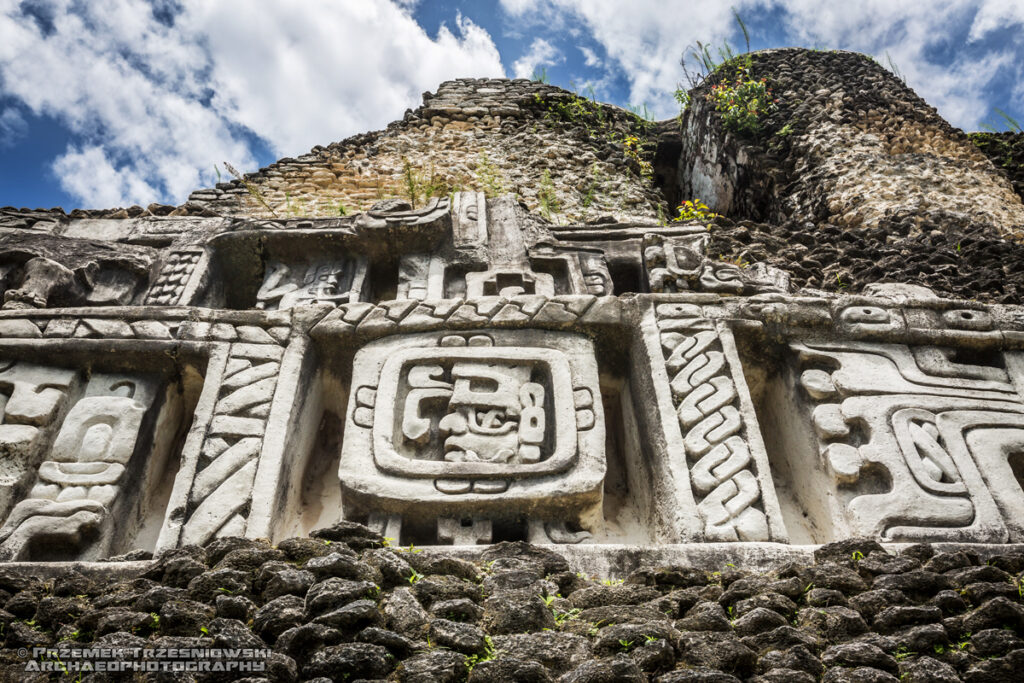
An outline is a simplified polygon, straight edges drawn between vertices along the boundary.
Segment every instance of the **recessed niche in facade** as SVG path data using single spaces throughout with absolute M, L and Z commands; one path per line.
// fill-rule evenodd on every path
M 320 344 L 316 368 L 310 368 L 313 389 L 299 412 L 308 417 L 295 430 L 290 452 L 298 454 L 284 508 L 293 512 L 281 520 L 273 533 L 285 537 L 344 519 L 365 523 L 403 544 L 471 544 L 513 539 L 547 543 L 648 542 L 658 535 L 649 523 L 649 482 L 628 382 L 620 375 L 599 371 L 593 342 L 581 334 L 539 330 L 484 330 L 396 335 L 363 345 L 346 364 L 323 354 L 331 345 Z
M 25 347 L 9 347 L 0 352 L 0 403 L 3 411 L 0 438 L 3 463 L 0 472 L 0 511 L 7 519 L 0 531 L 0 553 L 9 560 L 93 560 L 138 549 L 154 551 L 164 520 L 179 464 L 181 448 L 202 380 L 192 365 L 170 367 L 158 357 L 129 353 L 117 359 L 99 352 L 86 361 L 79 352 L 43 356 Z

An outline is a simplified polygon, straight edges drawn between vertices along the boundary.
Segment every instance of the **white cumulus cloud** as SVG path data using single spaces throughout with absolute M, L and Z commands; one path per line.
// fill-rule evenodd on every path
M 256 165 L 253 145 L 258 138 L 278 155 L 299 155 L 312 147 L 386 124 L 417 104 L 421 92 L 455 76 L 503 76 L 499 54 L 487 32 L 462 16 L 431 39 L 408 13 L 416 2 L 387 0 L 275 2 L 271 0 L 152 0 L 106 0 L 84 3 L 73 0 L 0 0 L 0 93 L 38 115 L 53 116 L 71 131 L 74 140 L 52 166 L 63 188 L 88 206 L 105 206 L 183 200 L 190 190 L 212 181 L 214 165 L 225 160 L 248 170 Z
M 28 127 L 21 112 L 13 107 L 7 107 L 0 111 L 0 148 L 11 145 L 26 134 Z
M 542 38 L 537 38 L 532 41 L 529 50 L 513 63 L 513 73 L 516 78 L 532 78 L 540 67 L 564 60 L 563 56 L 559 50 L 546 40 Z
M 595 51 L 585 46 L 580 46 L 580 50 L 584 57 L 584 64 L 589 67 L 599 68 L 604 64 L 595 52 Z

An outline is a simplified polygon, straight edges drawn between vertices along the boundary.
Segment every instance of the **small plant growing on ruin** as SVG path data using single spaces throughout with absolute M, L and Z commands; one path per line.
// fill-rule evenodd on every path
M 586 208 L 592 205 L 596 197 L 596 193 L 603 178 L 598 167 L 596 162 L 591 165 L 590 171 L 591 179 L 583 198 L 582 202 L 582 206 Z
M 726 40 L 722 46 L 714 49 L 720 61 L 716 61 L 712 53 L 712 45 L 697 41 L 685 50 L 680 61 L 684 76 L 690 89 L 697 87 L 712 73 L 720 68 L 739 60 L 738 55 Z M 674 93 L 675 99 L 680 103 L 680 111 L 679 118 L 681 123 L 683 114 L 690 104 L 690 97 L 687 89 L 680 85 Z M 745 44 L 745 52 L 750 53 L 750 38 L 748 29 L 736 9 L 732 8 L 734 18 L 743 35 Z M 744 60 L 748 68 L 751 62 L 748 55 Z
M 740 256 L 730 258 L 724 255 L 720 255 L 719 258 L 720 261 L 743 269 L 747 268 L 750 264 Z
M 554 610 L 554 616 L 556 624 L 560 626 L 565 622 L 577 619 L 582 611 L 580 608 L 573 608 L 566 612 Z
M 491 162 L 486 152 L 481 152 L 478 156 L 476 169 L 474 174 L 477 184 L 487 197 L 491 197 L 503 194 L 505 190 L 500 170 Z
M 623 639 L 619 639 L 619 643 L 623 650 L 623 651 L 628 652 L 635 642 Z
M 479 663 L 494 659 L 496 654 L 493 642 L 490 636 L 484 636 L 485 646 L 483 654 L 475 654 L 466 658 L 466 665 L 468 672 L 472 672 L 473 668 Z
M 916 652 L 910 651 L 906 646 L 902 645 L 897 648 L 894 657 L 897 661 L 901 661 L 917 654 Z
M 634 161 L 638 166 L 641 177 L 646 180 L 653 178 L 653 167 L 651 163 L 642 157 L 640 152 L 641 142 L 640 138 L 631 134 L 624 139 L 624 156 L 628 159 Z
M 757 79 L 753 78 L 747 65 L 737 66 L 735 78 L 714 85 L 706 96 L 707 100 L 713 103 L 717 112 L 721 115 L 724 126 L 730 131 L 740 136 L 753 136 L 761 130 L 761 117 L 776 110 L 776 104 L 765 78 Z
M 417 199 L 420 192 L 420 180 L 418 175 L 410 162 L 407 158 L 402 157 L 403 167 L 403 181 L 406 193 L 413 208 L 417 206 Z
M 552 215 L 558 213 L 560 208 L 556 192 L 549 170 L 545 169 L 543 172 L 537 197 L 540 204 L 540 213 L 546 219 L 551 220 Z
M 710 208 L 699 199 L 692 199 L 684 202 L 678 207 L 678 215 L 673 219 L 675 222 L 694 221 L 705 221 L 710 220 L 720 215 L 710 210 Z
M 234 178 L 240 182 L 250 195 L 273 215 L 277 215 L 273 208 L 269 204 L 256 185 L 250 182 L 236 169 L 232 165 L 225 161 L 223 165 Z
M 888 69 L 902 82 L 906 85 L 906 77 L 900 70 L 894 62 L 891 56 L 887 50 L 885 54 L 887 63 Z
M 1020 123 L 1000 108 L 995 108 L 994 110 L 1004 121 L 1009 131 L 1020 134 L 1024 132 Z M 993 132 L 997 132 L 991 125 L 986 124 L 982 126 L 985 127 Z

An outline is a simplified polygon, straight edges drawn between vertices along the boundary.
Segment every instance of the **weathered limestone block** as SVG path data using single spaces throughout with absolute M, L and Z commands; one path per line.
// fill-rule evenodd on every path
M 109 546 L 112 523 L 110 517 L 120 497 L 134 494 L 121 490 L 122 478 L 134 454 L 143 416 L 154 396 L 155 386 L 143 376 L 97 374 L 93 375 L 85 389 L 85 396 L 77 401 L 68 413 L 53 443 L 39 467 L 36 482 L 26 498 L 15 506 L 0 529 L 0 552 L 7 560 L 27 559 L 34 552 L 48 545 L 59 546 L 63 555 L 73 556 L 94 544 Z
M 64 403 L 76 373 L 72 370 L 43 366 L 20 362 L 6 361 L 0 367 L 0 405 L 3 419 L 0 425 L 0 514 L 6 514 L 24 484 L 43 455 L 43 443 L 54 426 L 50 424 L 57 416 Z
M 728 294 L 751 294 L 789 291 L 789 276 L 783 271 L 763 263 L 757 263 L 752 266 L 713 260 L 707 257 L 708 231 L 698 226 L 693 233 L 680 236 L 665 236 L 654 233 L 645 234 L 643 240 L 643 255 L 647 278 L 651 291 L 658 293 L 671 293 L 687 291 L 698 291 Z
M 202 444 L 188 499 L 186 516 L 180 538 L 181 543 L 202 543 L 217 536 L 243 535 L 245 529 L 256 473 L 281 364 L 283 348 L 272 344 L 233 343 L 230 348 L 209 430 Z
M 36 237 L 16 232 L 0 234 L 0 290 L 3 294 L 5 309 L 30 309 L 72 305 L 102 306 L 131 304 L 149 281 L 149 269 L 155 255 L 151 249 L 133 245 L 122 245 L 116 250 L 94 239 L 57 238 L 49 235 Z
M 37 257 L 25 262 L 23 278 L 21 286 L 16 289 L 8 289 L 4 294 L 4 308 L 45 308 L 54 290 L 66 288 L 70 286 L 74 276 L 72 271 L 58 263 L 47 258 Z

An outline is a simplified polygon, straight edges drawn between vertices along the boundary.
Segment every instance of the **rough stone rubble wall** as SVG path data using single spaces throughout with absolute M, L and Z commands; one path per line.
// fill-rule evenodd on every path
M 725 66 L 692 93 L 691 106 L 684 117 L 679 179 L 683 194 L 700 198 L 727 217 L 711 227 L 711 253 L 742 263 L 766 262 L 790 272 L 795 286 L 842 293 L 862 290 L 866 285 L 879 282 L 915 283 L 955 296 L 1018 303 L 1024 284 L 1018 265 L 1024 257 L 1024 206 L 1005 175 L 960 131 L 953 128 L 886 69 L 861 54 L 784 49 L 751 54 L 751 75 L 766 78 L 778 105 L 755 136 L 740 137 L 728 131 L 706 96 L 710 87 L 731 77 L 735 70 Z
M 1019 196 L 1024 200 L 1024 132 L 1014 132 L 1006 131 L 1001 133 L 972 133 L 968 135 L 974 143 L 1010 181 Z
M 1013 681 L 1024 662 L 1024 607 L 1018 586 L 1024 578 L 1024 555 L 1012 552 L 983 557 L 969 549 L 910 546 L 896 555 L 867 540 L 836 543 L 771 572 L 726 565 L 644 567 L 604 581 L 585 576 L 554 551 L 507 542 L 483 550 L 470 560 L 434 551 L 387 547 L 381 537 L 350 525 L 321 530 L 316 538 L 286 540 L 275 546 L 251 539 L 227 538 L 169 553 L 150 566 L 111 576 L 98 566 L 60 572 L 48 580 L 0 569 L 2 642 L 0 673 L 7 680 L 52 680 L 25 672 L 26 663 L 59 659 L 69 668 L 82 661 L 69 652 L 76 648 L 126 648 L 114 662 L 172 662 L 171 649 L 207 648 L 263 650 L 253 661 L 263 670 L 232 674 L 198 674 L 185 680 L 309 681 L 375 680 L 491 683 L 612 681 L 670 683 L 698 681 L 776 683 L 899 681 L 914 683 Z M 19 656 L 18 647 L 68 650 L 48 658 Z M 114 680 L 93 673 L 86 681 Z
M 578 221 L 610 214 L 620 218 L 652 218 L 667 211 L 658 192 L 624 153 L 624 137 L 652 128 L 630 113 L 613 106 L 594 103 L 555 87 L 525 80 L 464 79 L 442 83 L 436 94 L 425 93 L 423 105 L 381 131 L 354 136 L 294 159 L 283 159 L 246 177 L 253 191 L 236 181 L 192 193 L 188 203 L 227 215 L 276 216 L 329 216 L 366 210 L 376 201 L 397 197 L 421 203 L 430 196 L 446 196 L 455 189 L 475 189 L 494 195 L 508 192 L 518 195 L 534 211 L 542 209 L 541 193 L 548 192 L 549 217 L 555 222 Z M 642 153 L 649 157 L 654 151 L 648 147 Z
M 737 139 L 722 130 L 713 105 L 704 98 L 711 87 L 733 76 L 733 68 L 722 67 L 692 93 L 692 105 L 684 120 L 685 143 L 680 180 L 727 213 L 774 222 L 800 221 L 827 222 L 844 227 L 885 227 L 905 216 L 913 219 L 919 231 L 984 224 L 1002 235 L 1019 237 L 1024 225 L 1024 207 L 1008 182 L 962 132 L 954 129 L 927 104 L 879 64 L 860 54 L 836 51 L 823 53 L 786 49 L 751 54 L 751 76 L 768 78 L 778 109 L 765 120 L 763 130 L 752 140 Z

